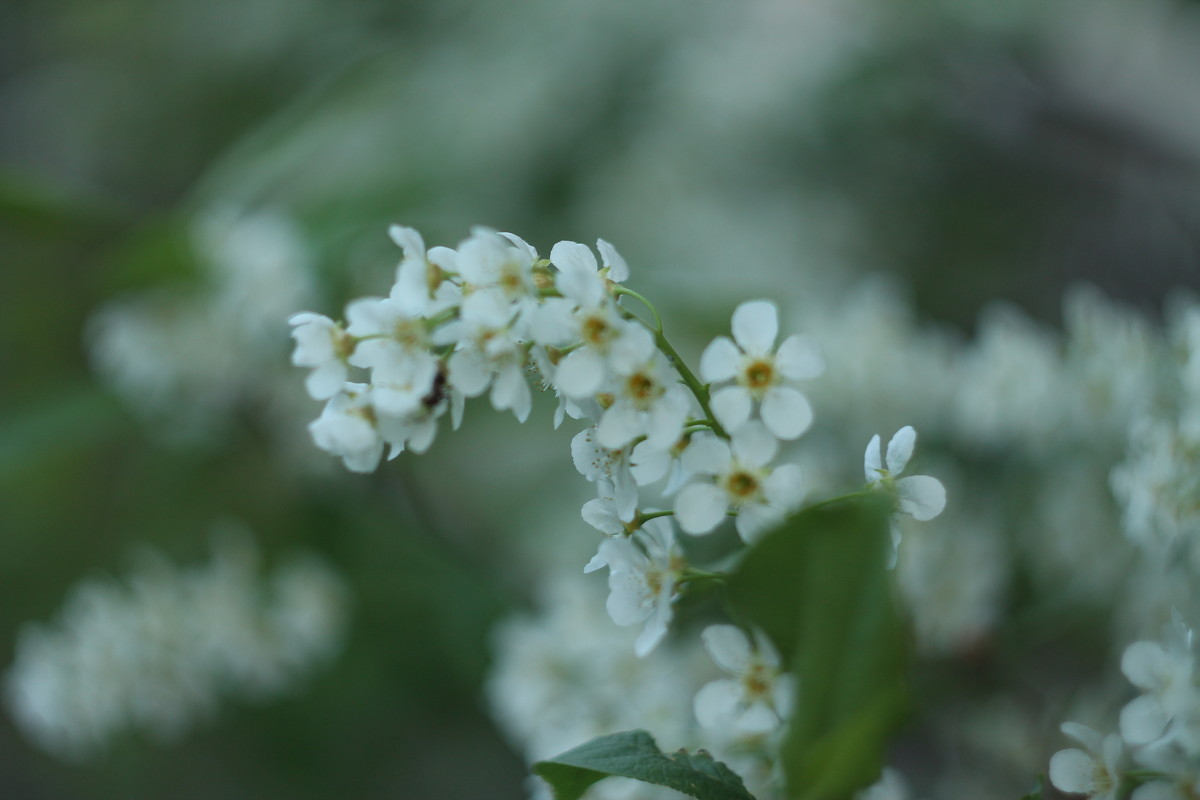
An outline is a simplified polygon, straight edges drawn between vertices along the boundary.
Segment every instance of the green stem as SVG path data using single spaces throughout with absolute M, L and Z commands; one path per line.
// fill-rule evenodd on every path
M 826 499 L 805 507 L 805 511 L 820 508 L 838 503 L 869 497 L 875 494 L 877 490 L 871 489 L 864 489 L 862 490 Z
M 717 420 L 710 406 L 710 396 L 707 386 L 700 382 L 665 336 L 661 318 L 654 306 L 642 295 L 623 286 L 614 285 L 613 291 L 617 296 L 626 295 L 638 300 L 651 314 L 653 318 L 652 324 L 638 318 L 654 335 L 657 348 L 665 355 L 681 377 L 686 385 L 696 398 L 706 416 L 706 422 L 716 435 L 727 440 L 731 438 Z
M 676 584 L 680 586 L 690 583 L 706 581 L 710 581 L 718 583 L 725 583 L 727 576 L 723 573 L 709 572 L 690 568 L 677 580 Z

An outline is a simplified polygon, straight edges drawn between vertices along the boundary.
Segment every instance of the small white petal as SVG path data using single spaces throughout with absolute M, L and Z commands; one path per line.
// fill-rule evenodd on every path
M 1049 767 L 1049 777 L 1052 784 L 1061 791 L 1076 794 L 1092 794 L 1095 788 L 1094 780 L 1097 763 L 1090 755 L 1076 748 L 1059 751 L 1052 756 Z
M 735 522 L 735 528 L 741 539 L 748 544 L 752 544 L 758 541 L 762 536 L 782 523 L 785 514 L 780 510 L 763 504 L 753 503 L 742 506 L 739 510 Z
M 784 512 L 789 512 L 799 507 L 803 500 L 806 492 L 803 481 L 802 469 L 799 465 L 792 463 L 785 463 L 776 468 L 763 481 L 763 492 L 769 504 Z
M 732 329 L 734 340 L 748 355 L 764 355 L 770 352 L 778 333 L 778 313 L 774 303 L 764 300 L 744 302 L 735 311 L 732 318 Z
M 779 444 L 777 440 L 762 422 L 752 421 L 741 426 L 732 436 L 732 451 L 739 461 L 748 466 L 757 468 L 764 466 L 774 458 L 778 450 Z
M 706 627 L 702 633 L 702 639 L 705 649 L 716 664 L 734 676 L 739 676 L 745 672 L 750 662 L 751 652 L 751 644 L 745 633 L 738 626 L 719 624 Z
M 760 412 L 763 422 L 774 435 L 784 440 L 793 440 L 800 437 L 811 425 L 813 418 L 812 408 L 803 394 L 793 388 L 776 386 L 768 389 L 763 399 Z
M 645 440 L 634 447 L 630 457 L 630 470 L 638 486 L 645 486 L 660 480 L 669 470 L 672 460 L 671 454 L 667 451 L 658 449 Z
M 587 523 L 601 532 L 611 536 L 622 535 L 625 531 L 624 526 L 618 518 L 613 500 L 598 498 L 586 502 L 581 510 L 581 516 Z
M 864 467 L 865 479 L 869 482 L 873 482 L 880 479 L 882 470 L 881 441 L 880 436 L 877 434 L 872 437 L 867 446 L 864 457 Z
M 898 431 L 889 442 L 887 449 L 886 460 L 887 468 L 892 476 L 896 476 L 902 473 L 912 455 L 916 440 L 916 432 L 912 426 L 905 426 Z
M 711 483 L 693 483 L 683 488 L 676 497 L 674 507 L 677 522 L 685 532 L 695 535 L 707 534 L 717 527 L 724 518 L 728 507 L 728 499 L 725 493 Z
M 702 727 L 715 730 L 726 730 L 731 726 L 741 707 L 741 687 L 737 681 L 722 679 L 708 683 L 702 687 L 695 697 L 693 707 L 697 720 Z
M 626 626 L 636 624 L 645 620 L 649 617 L 651 610 L 645 603 L 647 588 L 644 581 L 644 575 L 630 571 L 611 569 L 609 579 L 610 593 L 606 602 L 606 609 L 613 620 L 618 626 Z
M 1121 734 L 1128 743 L 1133 746 L 1145 745 L 1158 739 L 1163 733 L 1169 721 L 1161 703 L 1152 695 L 1143 695 L 1131 701 L 1124 706 L 1120 714 L 1119 723 Z
M 598 239 L 597 248 L 601 255 L 603 265 L 609 269 L 608 278 L 613 281 L 619 283 L 628 280 L 630 273 L 627 263 L 612 244 L 602 239 Z
M 570 352 L 559 364 L 555 376 L 556 387 L 564 394 L 573 399 L 582 399 L 590 397 L 598 391 L 605 376 L 605 369 L 603 359 L 590 348 L 583 348 Z
M 703 351 L 699 365 L 702 379 L 707 382 L 718 382 L 732 379 L 737 373 L 741 355 L 736 345 L 728 337 L 718 336 Z
M 731 453 L 728 444 L 712 435 L 696 435 L 682 452 L 681 459 L 683 466 L 688 472 L 712 475 L 716 475 L 725 472 L 731 462 Z
M 491 381 L 493 374 L 489 363 L 475 350 L 462 350 L 452 354 L 447 364 L 450 382 L 467 397 L 476 397 L 484 392 Z
M 895 483 L 899 499 L 899 508 L 901 512 L 911 514 L 917 521 L 926 521 L 937 517 L 946 505 L 946 494 L 944 486 L 936 478 L 920 475 L 902 478 Z
M 596 439 L 601 446 L 614 450 L 621 449 L 629 442 L 644 432 L 646 427 L 641 413 L 629 403 L 619 401 L 605 411 L 597 427 Z
M 1121 670 L 1133 685 L 1141 689 L 1152 690 L 1162 685 L 1165 677 L 1169 672 L 1171 659 L 1160 643 L 1149 641 L 1139 641 L 1128 646 L 1123 653 L 1121 661 Z
M 306 378 L 305 387 L 311 398 L 318 400 L 328 400 L 342 390 L 347 377 L 347 367 L 339 361 L 328 361 L 314 369 Z
M 711 408 L 719 423 L 728 431 L 736 432 L 749 419 L 752 408 L 752 400 L 750 394 L 743 386 L 727 386 L 714 393 L 711 399 Z
M 793 335 L 786 338 L 781 344 L 775 356 L 775 365 L 780 374 L 791 380 L 803 380 L 817 377 L 824 371 L 825 363 L 814 343 L 805 337 L 798 335 Z
M 645 626 L 636 639 L 634 651 L 637 657 L 642 658 L 652 652 L 666 635 L 668 628 L 667 621 L 660 616 L 654 616 L 648 620 Z

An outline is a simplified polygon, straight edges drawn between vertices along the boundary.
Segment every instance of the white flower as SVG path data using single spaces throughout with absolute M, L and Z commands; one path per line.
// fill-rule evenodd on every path
M 643 435 L 653 448 L 666 451 L 680 438 L 691 406 L 691 395 L 685 387 L 678 383 L 677 375 L 661 353 L 655 352 L 654 357 L 636 366 L 627 372 L 618 371 L 612 391 L 613 402 L 603 413 L 597 428 L 597 439 L 602 446 L 612 449 L 618 449 Z
M 348 376 L 347 359 L 354 349 L 354 341 L 339 325 L 329 318 L 312 312 L 302 312 L 292 316 L 288 321 L 293 328 L 291 334 L 297 343 L 292 355 L 293 365 L 313 368 L 305 380 L 306 390 L 313 399 L 325 401 L 340 391 Z
M 457 348 L 448 361 L 450 383 L 467 397 L 477 396 L 491 386 L 490 402 L 498 410 L 511 410 L 522 423 L 528 417 L 532 401 L 530 390 L 525 378 L 527 361 L 524 339 L 514 327 L 514 308 L 496 288 L 474 291 L 461 304 L 461 319 L 438 330 L 435 340 L 439 343 L 457 342 Z
M 705 534 L 717 527 L 731 507 L 737 511 L 735 527 L 744 541 L 751 542 L 798 506 L 803 496 L 800 469 L 796 464 L 786 464 L 774 469 L 767 466 L 778 450 L 778 442 L 760 422 L 750 422 L 739 428 L 732 438 L 732 446 L 712 435 L 696 435 L 681 456 L 684 468 L 696 474 L 712 476 L 712 482 L 695 482 L 684 486 L 676 496 L 674 508 L 681 529 L 692 534 Z
M 558 363 L 553 380 L 555 387 L 569 398 L 579 400 L 591 397 L 601 390 L 612 371 L 628 373 L 650 358 L 654 350 L 654 339 L 640 323 L 623 318 L 620 310 L 608 292 L 605 280 L 598 272 L 595 256 L 585 245 L 571 242 L 558 242 L 551 251 L 551 260 L 559 269 L 555 284 L 564 297 L 547 299 L 532 317 L 532 336 L 540 344 L 558 347 L 576 347 Z
M 1191 631 L 1176 631 L 1179 641 L 1171 642 L 1170 648 L 1154 641 L 1139 641 L 1128 646 L 1122 656 L 1121 669 L 1131 683 L 1144 692 L 1123 708 L 1120 717 L 1120 731 L 1125 740 L 1132 746 L 1145 745 L 1165 737 L 1170 741 L 1177 741 L 1190 751 L 1198 745 L 1197 719 L 1200 715 L 1200 693 L 1195 685 L 1195 660 L 1188 646 Z
M 456 263 L 459 275 L 474 288 L 495 288 L 518 310 L 524 312 L 532 308 L 538 296 L 538 289 L 534 277 L 534 266 L 539 257 L 536 250 L 517 235 L 500 233 L 484 228 L 475 228 L 470 238 L 459 244 Z
M 676 544 L 672 526 L 668 518 L 660 517 L 648 521 L 629 538 L 608 539 L 601 543 L 598 553 L 585 568 L 585 572 L 591 572 L 606 566 L 610 568 L 609 581 L 610 592 L 606 605 L 609 615 L 618 626 L 645 624 L 635 643 L 635 654 L 641 657 L 652 651 L 666 634 L 672 615 L 672 604 L 678 579 L 687 565 Z
M 408 312 L 399 302 L 391 298 L 364 297 L 349 303 L 346 310 L 348 334 L 360 339 L 348 362 L 352 365 L 370 369 L 372 382 L 386 382 L 390 380 L 409 382 L 421 378 L 427 378 L 431 385 L 436 371 L 436 358 L 431 351 L 426 319 Z
M 798 335 L 789 336 L 780 345 L 777 352 L 773 350 L 778 331 L 777 309 L 772 302 L 760 300 L 743 303 L 735 311 L 732 318 L 733 341 L 723 336 L 713 340 L 701 356 L 700 369 L 703 380 L 713 383 L 736 379 L 736 385 L 717 389 L 712 396 L 713 411 L 721 425 L 731 432 L 741 427 L 750 417 L 754 401 L 760 403 L 760 417 L 767 427 L 776 437 L 789 440 L 799 438 L 812 422 L 812 409 L 804 395 L 788 383 L 820 375 L 824 367 L 823 361 L 810 342 Z
M 791 709 L 793 690 L 792 676 L 782 673 L 779 655 L 766 637 L 755 630 L 753 644 L 742 630 L 732 625 L 711 625 L 701 633 L 704 645 L 714 662 L 732 677 L 709 682 L 695 696 L 694 709 L 697 720 L 705 728 L 752 734 L 768 733 L 778 727 Z
M 1049 777 L 1052 784 L 1061 791 L 1072 794 L 1084 794 L 1095 800 L 1116 800 L 1122 777 L 1124 756 L 1121 738 L 1115 734 L 1110 734 L 1102 739 L 1098 732 L 1079 724 L 1069 722 L 1062 725 L 1062 732 L 1086 746 L 1086 751 L 1074 748 L 1059 751 L 1052 756 L 1049 766 Z
M 887 446 L 886 470 L 881 459 L 881 438 L 876 434 L 870 441 L 865 451 L 864 464 L 865 477 L 870 486 L 894 491 L 898 500 L 898 512 L 909 514 L 919 521 L 926 521 L 937 517 L 945 507 L 946 499 L 945 489 L 941 482 L 933 477 L 921 475 L 897 478 L 907 465 L 915 447 L 916 431 L 910 426 L 905 426 L 894 435 Z
M 451 294 L 457 296 L 456 286 L 449 294 L 445 290 L 451 286 L 444 279 L 445 273 L 456 272 L 457 253 L 448 247 L 435 247 L 427 252 L 421 235 L 414 229 L 392 224 L 388 232 L 393 241 L 403 249 L 404 256 L 396 271 L 396 281 L 390 293 L 390 299 L 396 302 L 408 317 L 430 316 L 446 306 Z
M 316 445 L 327 452 L 342 457 L 347 469 L 357 472 L 369 472 L 375 469 L 379 462 L 383 452 L 384 443 L 375 426 L 375 411 L 371 403 L 367 385 L 346 382 L 342 391 L 330 398 L 319 417 L 309 425 L 309 430 Z
M 631 448 L 611 449 L 603 447 L 596 440 L 596 428 L 592 427 L 581 431 L 573 437 L 571 444 L 572 459 L 577 470 L 590 481 L 598 482 L 603 496 L 607 496 L 614 501 L 620 519 L 626 522 L 632 521 L 636 512 L 638 497 L 638 485 L 631 466 Z

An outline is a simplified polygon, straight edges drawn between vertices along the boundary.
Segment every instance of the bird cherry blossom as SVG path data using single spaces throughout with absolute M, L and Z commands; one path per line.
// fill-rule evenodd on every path
M 650 653 L 666 635 L 673 612 L 672 607 L 678 582 L 687 565 L 676 543 L 672 524 L 669 518 L 659 517 L 648 521 L 630 537 L 607 539 L 601 543 L 598 553 L 584 568 L 589 573 L 608 565 L 610 593 L 606 605 L 609 615 L 618 626 L 627 626 L 643 623 L 644 627 L 635 641 L 635 655 L 642 657 Z
M 823 361 L 811 343 L 799 335 L 789 336 L 774 350 L 778 329 L 778 313 L 775 305 L 765 299 L 740 304 L 732 316 L 732 339 L 722 336 L 713 340 L 703 352 L 700 363 L 701 375 L 706 382 L 716 383 L 734 380 L 736 384 L 718 389 L 712 394 L 712 409 L 721 425 L 734 432 L 750 419 L 754 403 L 760 403 L 760 418 L 773 435 L 781 439 L 790 440 L 800 437 L 811 425 L 813 414 L 808 399 L 791 383 L 819 375 L 824 369 Z
M 1050 760 L 1049 777 L 1052 784 L 1061 791 L 1072 794 L 1083 794 L 1095 800 L 1116 800 L 1121 783 L 1125 759 L 1123 744 L 1119 735 L 1111 734 L 1102 738 L 1098 732 L 1077 723 L 1067 722 L 1062 725 L 1062 732 L 1085 746 L 1086 750 L 1071 748 L 1059 751 Z
M 799 465 L 785 464 L 773 469 L 768 466 L 778 451 L 778 442 L 760 422 L 750 422 L 737 429 L 729 443 L 715 436 L 701 433 L 694 437 L 682 455 L 683 467 L 697 475 L 710 476 L 710 480 L 689 483 L 681 489 L 675 499 L 674 510 L 681 529 L 692 534 L 706 534 L 715 529 L 731 509 L 736 513 L 735 527 L 742 539 L 748 543 L 754 541 L 798 506 L 804 495 Z
M 915 448 L 916 432 L 911 426 L 905 426 L 898 431 L 889 442 L 886 453 L 886 469 L 881 458 L 881 440 L 878 434 L 873 436 L 866 449 L 864 459 L 864 473 L 869 486 L 896 493 L 899 513 L 908 514 L 920 521 L 926 521 L 937 517 L 945 507 L 946 497 L 945 488 L 939 480 L 930 476 L 919 475 L 897 478 L 906 467 Z
M 694 710 L 698 721 L 705 728 L 725 730 L 747 734 L 761 734 L 770 732 L 779 726 L 791 709 L 793 690 L 793 678 L 783 672 L 779 655 L 768 639 L 756 630 L 752 641 L 738 626 L 720 624 L 707 627 L 702 634 L 703 644 L 715 663 L 732 677 L 709 682 L 695 695 Z
M 290 317 L 288 321 L 292 328 L 291 334 L 296 343 L 292 358 L 293 365 L 313 368 L 305 380 L 306 390 L 314 400 L 327 400 L 341 390 L 348 377 L 347 359 L 354 350 L 354 341 L 339 324 L 326 316 L 310 312 L 301 312 Z

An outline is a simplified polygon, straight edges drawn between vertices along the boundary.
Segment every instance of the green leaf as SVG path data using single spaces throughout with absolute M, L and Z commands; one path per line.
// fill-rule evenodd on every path
M 1039 774 L 1036 778 L 1034 788 L 1027 794 L 1020 799 L 1022 800 L 1043 800 L 1044 783 L 1045 777 L 1043 774 Z
M 847 797 L 878 779 L 888 738 L 908 710 L 906 679 L 909 658 L 908 633 L 896 606 L 888 568 L 890 504 L 882 497 L 866 496 L 813 507 L 797 514 L 759 541 L 747 554 L 728 582 L 728 597 L 733 610 L 743 621 L 760 626 L 775 643 L 790 670 L 798 676 L 797 701 L 781 754 L 789 797 L 811 800 Z
M 682 750 L 668 755 L 660 751 L 650 734 L 642 729 L 601 736 L 551 759 L 534 764 L 533 772 L 551 784 L 556 800 L 576 800 L 593 784 L 606 777 L 624 777 L 670 788 L 701 800 L 754 800 L 737 774 L 702 750 L 692 754 Z

